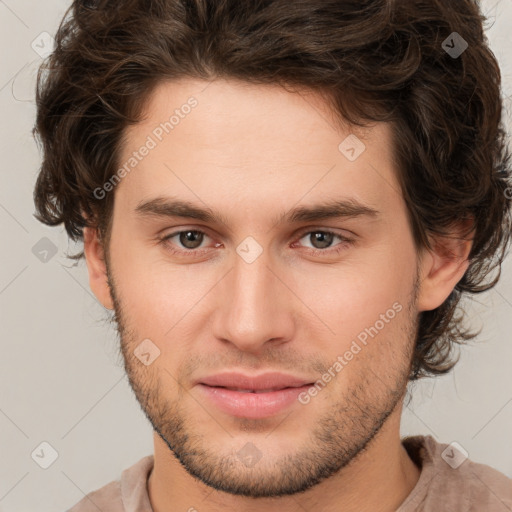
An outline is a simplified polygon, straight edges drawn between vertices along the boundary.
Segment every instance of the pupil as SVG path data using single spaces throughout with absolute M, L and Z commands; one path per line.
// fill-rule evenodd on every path
M 194 249 L 198 247 L 202 240 L 202 234 L 196 231 L 189 231 L 181 233 L 180 238 L 180 242 L 186 247 L 190 249 Z M 200 241 L 198 243 L 197 237 Z
M 320 232 L 316 232 L 314 235 L 315 239 L 315 243 L 320 241 L 320 248 L 324 248 L 329 246 L 331 244 L 332 240 L 332 234 Z

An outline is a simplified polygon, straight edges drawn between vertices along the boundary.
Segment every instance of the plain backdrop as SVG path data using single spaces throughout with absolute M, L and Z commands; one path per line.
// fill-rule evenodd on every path
M 0 70 L 1 152 L 0 223 L 1 231 L 0 300 L 1 357 L 0 361 L 0 512 L 62 511 L 79 501 L 86 493 L 120 477 L 121 471 L 152 452 L 152 431 L 129 386 L 117 350 L 117 339 L 114 327 L 104 320 L 109 317 L 89 289 L 85 263 L 73 267 L 64 254 L 81 247 L 70 243 L 62 227 L 48 228 L 33 218 L 33 188 L 40 163 L 40 155 L 31 133 L 35 114 L 34 94 L 35 74 L 44 50 L 42 41 L 54 34 L 68 4 L 68 0 L 0 0 L 1 66 Z M 484 328 L 477 340 L 462 350 L 460 362 L 451 373 L 441 378 L 425 380 L 410 387 L 411 401 L 404 409 L 402 435 L 429 434 L 442 442 L 460 444 L 474 461 L 485 463 L 512 477 L 512 263 L 508 256 L 499 286 L 465 304 L 472 325 Z M 512 0 L 490 0 L 482 2 L 482 11 L 488 15 L 487 35 L 502 68 L 505 103 L 509 129 L 512 109 Z M 46 470 L 41 465 L 52 461 L 52 453 L 56 458 Z M 41 247 L 49 253 L 41 259 Z

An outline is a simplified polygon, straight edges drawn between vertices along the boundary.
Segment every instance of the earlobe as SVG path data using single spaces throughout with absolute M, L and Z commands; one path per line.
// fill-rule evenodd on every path
M 418 311 L 425 311 L 432 310 L 440 306 L 449 296 L 457 284 L 461 280 L 470 265 L 468 258 L 472 246 L 473 232 L 467 240 L 455 237 L 435 237 L 432 241 L 432 250 L 425 250 L 420 263 L 420 279 L 417 305 Z
M 97 229 L 88 227 L 84 227 L 83 231 L 84 249 L 88 271 L 90 288 L 101 303 L 107 309 L 113 310 L 114 307 L 109 287 L 103 245 L 99 239 Z

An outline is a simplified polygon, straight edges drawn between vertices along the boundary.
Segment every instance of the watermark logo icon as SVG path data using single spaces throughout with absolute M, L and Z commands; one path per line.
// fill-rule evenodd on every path
M 351 134 L 341 142 L 338 147 L 339 151 L 351 162 L 355 161 L 365 150 L 366 148 L 365 144 L 354 134 Z
M 49 239 L 46 237 L 42 237 L 32 248 L 32 253 L 43 263 L 47 263 L 54 257 L 58 250 L 56 245 Z
M 442 47 L 452 58 L 456 59 L 468 48 L 468 44 L 460 34 L 456 32 L 452 32 L 442 43 Z
M 240 461 L 246 466 L 251 468 L 255 466 L 260 459 L 262 458 L 262 454 L 260 450 L 252 443 L 248 442 L 236 453 Z
M 153 343 L 150 339 L 145 339 L 134 349 L 134 354 L 144 365 L 148 366 L 152 364 L 160 355 L 160 350 L 157 345 Z
M 468 452 L 457 442 L 453 442 L 440 454 L 444 461 L 454 469 L 457 469 L 469 456 Z
M 59 455 L 57 451 L 47 441 L 43 441 L 35 448 L 31 454 L 31 458 L 43 469 L 48 469 L 57 459 Z
M 55 39 L 47 32 L 45 31 L 41 33 L 32 41 L 31 46 L 34 51 L 43 59 L 47 57 L 53 52 L 55 44 Z
M 236 251 L 242 258 L 245 262 L 250 264 L 256 260 L 262 253 L 263 249 L 259 243 L 252 237 L 248 236 L 238 245 Z

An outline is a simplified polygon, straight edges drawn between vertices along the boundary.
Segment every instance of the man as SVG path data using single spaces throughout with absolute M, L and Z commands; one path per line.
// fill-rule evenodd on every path
M 484 39 L 476 1 L 342 1 L 136 0 L 115 2 L 75 2 L 59 30 L 56 49 L 39 79 L 36 132 L 43 144 L 44 158 L 34 195 L 39 219 L 50 225 L 64 223 L 71 238 L 82 239 L 91 288 L 104 307 L 114 312 L 127 374 L 135 395 L 154 430 L 154 452 L 124 471 L 121 478 L 85 496 L 70 511 L 335 511 L 512 511 L 512 481 L 494 469 L 465 458 L 458 448 L 421 435 L 400 440 L 400 420 L 407 382 L 448 372 L 453 366 L 451 347 L 475 335 L 465 329 L 457 307 L 462 294 L 490 288 L 491 259 L 502 261 L 510 238 L 510 162 L 501 119 L 500 70 Z

